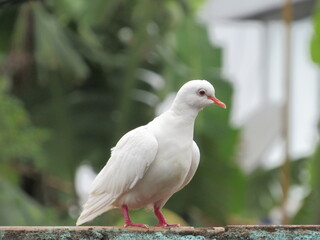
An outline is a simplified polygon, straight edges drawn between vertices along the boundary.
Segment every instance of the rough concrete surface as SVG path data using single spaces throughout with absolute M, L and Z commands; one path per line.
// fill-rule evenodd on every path
M 151 227 L 147 229 L 135 228 L 88 226 L 90 227 L 50 227 L 0 227 L 0 240 L 56 240 L 76 240 L 74 239 L 84 240 L 88 239 L 93 240 L 125 240 L 129 239 L 150 240 L 156 239 L 157 240 L 205 240 L 209 239 L 222 240 L 230 240 L 237 239 L 248 240 L 252 239 L 275 240 L 280 240 L 284 239 L 293 240 L 320 240 L 320 226 L 316 225 L 289 225 L 285 226 L 273 225 L 234 225 L 234 226 L 203 228 L 184 227 L 174 228 L 159 228 Z

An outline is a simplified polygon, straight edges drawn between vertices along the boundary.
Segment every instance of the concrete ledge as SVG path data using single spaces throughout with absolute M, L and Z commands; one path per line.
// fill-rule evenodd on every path
M 168 240 L 205 240 L 210 239 L 221 240 L 244 239 L 242 240 L 255 239 L 262 239 L 279 240 L 284 239 L 301 240 L 320 240 L 320 225 L 288 225 L 284 226 L 272 225 L 232 225 L 224 227 L 200 228 L 187 227 L 173 228 L 159 228 L 151 227 L 147 229 L 135 228 L 111 227 L 100 227 L 96 226 L 88 227 L 6 227 L 0 227 L 0 240 L 29 240 L 33 239 L 42 240 L 73 240 L 77 239 L 86 240 L 84 239 L 97 240 L 107 239 L 114 240 L 125 240 L 129 239 L 150 240 L 155 239 L 159 240 L 163 239 Z

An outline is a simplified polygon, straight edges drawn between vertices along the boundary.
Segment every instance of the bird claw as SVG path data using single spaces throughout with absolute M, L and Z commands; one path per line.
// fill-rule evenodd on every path
M 131 223 L 126 223 L 125 222 L 124 227 L 138 227 L 145 228 L 149 228 L 149 226 L 148 225 L 135 223 L 129 222 Z
M 153 226 L 154 227 L 180 227 L 180 224 L 173 224 L 163 223 L 159 223 Z

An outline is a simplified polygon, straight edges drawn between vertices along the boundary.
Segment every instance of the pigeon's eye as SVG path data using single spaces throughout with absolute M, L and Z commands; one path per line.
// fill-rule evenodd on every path
M 200 96 L 204 96 L 206 93 L 206 91 L 204 89 L 200 89 L 199 91 L 198 89 L 198 93 Z

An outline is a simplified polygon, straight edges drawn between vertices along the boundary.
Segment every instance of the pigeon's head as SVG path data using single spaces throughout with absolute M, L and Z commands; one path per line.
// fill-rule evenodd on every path
M 227 108 L 225 104 L 215 97 L 215 90 L 214 88 L 208 81 L 204 80 L 191 80 L 183 85 L 178 92 L 176 97 L 175 104 L 178 105 L 182 106 L 184 105 L 189 107 L 195 109 L 199 110 L 206 106 L 210 105 L 215 104 L 223 108 Z

